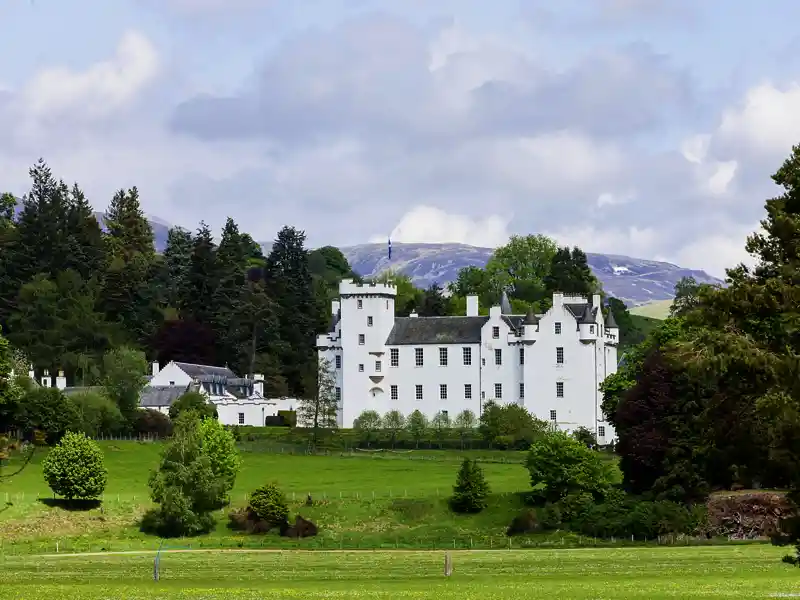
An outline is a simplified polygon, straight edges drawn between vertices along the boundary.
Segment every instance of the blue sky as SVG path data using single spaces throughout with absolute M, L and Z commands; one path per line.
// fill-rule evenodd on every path
M 457 241 L 481 245 L 501 244 L 509 233 L 542 232 L 589 250 L 668 260 L 717 274 L 743 259 L 745 236 L 757 227 L 765 199 L 776 192 L 769 178 L 800 138 L 799 4 L 781 0 L 760 2 L 657 0 L 494 0 L 403 0 L 282 0 L 0 0 L 0 130 L 8 133 L 0 151 L 0 186 L 20 195 L 27 190 L 27 168 L 42 155 L 60 178 L 81 183 L 96 208 L 103 209 L 117 187 L 138 185 L 146 212 L 192 229 L 202 219 L 218 229 L 228 215 L 259 239 L 269 240 L 284 223 L 306 229 L 310 244 L 351 244 L 391 237 L 396 241 Z

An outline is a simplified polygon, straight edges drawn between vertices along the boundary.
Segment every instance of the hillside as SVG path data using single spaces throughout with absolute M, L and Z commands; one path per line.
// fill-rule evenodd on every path
M 460 269 L 469 266 L 484 267 L 494 249 L 458 244 L 408 244 L 392 243 L 392 261 L 389 261 L 386 244 L 364 244 L 341 248 L 354 270 L 365 277 L 373 276 L 388 269 L 393 269 L 410 276 L 417 286 L 426 287 L 435 282 L 443 285 L 455 279 Z M 669 263 L 609 254 L 587 253 L 589 265 L 607 293 L 621 299 L 631 306 L 672 299 L 675 284 L 683 277 L 693 276 L 699 283 L 722 283 L 703 271 L 688 269 Z

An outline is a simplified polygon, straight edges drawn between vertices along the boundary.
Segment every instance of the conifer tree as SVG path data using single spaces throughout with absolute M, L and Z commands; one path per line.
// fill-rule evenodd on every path
M 191 266 L 191 260 L 194 244 L 191 232 L 180 227 L 174 227 L 169 230 L 165 249 L 163 255 L 163 262 L 161 266 L 161 273 L 163 298 L 167 305 L 176 309 L 185 304 L 181 295 L 187 288 L 188 276 Z
M 469 459 L 465 458 L 459 471 L 450 504 L 453 511 L 460 513 L 479 513 L 488 505 L 488 499 L 490 488 L 478 463 Z
M 219 277 L 216 260 L 216 248 L 210 228 L 202 221 L 193 240 L 193 247 L 184 291 L 181 293 L 182 305 L 179 307 L 183 316 L 193 319 L 199 323 L 205 325 L 213 326 L 215 313 L 214 301 Z

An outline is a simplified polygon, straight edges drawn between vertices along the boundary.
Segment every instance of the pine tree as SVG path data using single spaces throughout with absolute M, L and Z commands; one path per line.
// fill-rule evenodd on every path
M 544 285 L 549 292 L 561 292 L 567 294 L 589 297 L 598 289 L 597 281 L 588 265 L 588 261 L 585 253 L 575 246 L 571 251 L 568 247 L 559 248 L 552 260 L 549 273 L 544 277 Z
M 161 284 L 164 301 L 172 308 L 178 308 L 185 303 L 180 294 L 187 289 L 188 276 L 191 266 L 191 260 L 194 244 L 191 232 L 179 227 L 174 227 L 169 230 L 165 249 L 163 255 L 163 262 L 161 266 Z
M 110 320 L 121 323 L 132 341 L 142 344 L 150 340 L 156 330 L 158 315 L 157 308 L 159 300 L 153 280 L 155 265 L 155 254 L 152 228 L 141 209 L 137 187 L 127 190 L 120 190 L 115 194 L 105 215 L 107 258 L 102 304 L 104 311 Z
M 488 506 L 488 499 L 490 488 L 478 463 L 469 459 L 465 458 L 459 471 L 450 504 L 453 511 L 459 513 L 479 513 Z
M 226 364 L 239 366 L 240 359 L 248 353 L 251 336 L 246 331 L 234 326 L 242 306 L 247 289 L 245 285 L 249 248 L 247 248 L 237 225 L 232 219 L 228 218 L 222 232 L 221 240 L 216 252 L 216 269 L 220 279 L 214 291 L 214 327 L 219 346 L 219 355 Z M 242 348 L 243 344 L 247 349 Z
M 218 283 L 218 273 L 216 261 L 216 249 L 210 229 L 205 223 L 201 222 L 197 232 L 193 239 L 193 248 L 185 288 L 181 294 L 182 304 L 179 308 L 183 317 L 190 318 L 201 324 L 213 326 L 215 313 L 214 303 L 216 290 Z
M 314 395 L 316 391 L 308 386 L 316 370 L 316 359 L 315 338 L 320 317 L 318 313 L 320 309 L 315 297 L 313 283 L 309 268 L 304 232 L 287 226 L 280 231 L 268 257 L 265 271 L 267 291 L 276 301 L 279 313 L 282 350 L 280 357 L 290 393 L 297 398 Z

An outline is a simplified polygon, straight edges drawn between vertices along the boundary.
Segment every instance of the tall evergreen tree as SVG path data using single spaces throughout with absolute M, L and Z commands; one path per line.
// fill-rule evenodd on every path
M 572 248 L 562 247 L 555 254 L 552 259 L 549 272 L 544 279 L 544 284 L 548 292 L 560 292 L 573 295 L 590 296 L 598 289 L 597 281 L 589 267 L 586 255 L 582 250 L 577 247 Z
M 187 290 L 189 272 L 191 268 L 191 260 L 194 244 L 191 232 L 180 227 L 172 227 L 169 231 L 163 257 L 163 262 L 161 266 L 161 273 L 163 298 L 167 305 L 173 308 L 177 308 L 184 305 L 184 300 L 180 294 Z
M 193 240 L 193 247 L 184 290 L 181 294 L 182 304 L 179 308 L 183 317 L 194 319 L 197 323 L 213 326 L 215 313 L 214 301 L 219 278 L 216 260 L 216 248 L 210 228 L 202 221 Z
M 132 342 L 143 344 L 152 337 L 158 325 L 158 299 L 153 278 L 155 255 L 152 229 L 140 206 L 138 190 L 134 187 L 126 191 L 121 189 L 115 194 L 105 215 L 107 258 L 102 304 L 104 311 L 110 320 L 122 323 Z
M 305 397 L 316 393 L 311 387 L 316 379 L 315 325 L 320 321 L 316 313 L 319 307 L 315 299 L 312 278 L 309 268 L 308 253 L 305 247 L 305 233 L 287 225 L 279 233 L 267 260 L 265 275 L 267 290 L 277 301 L 280 323 L 280 338 L 283 343 L 281 360 L 290 393 L 296 397 Z
M 250 335 L 246 335 L 242 340 L 242 332 L 237 328 L 233 328 L 234 321 L 244 299 L 246 273 L 250 248 L 248 248 L 239 231 L 238 225 L 232 219 L 228 218 L 222 232 L 219 246 L 216 252 L 216 271 L 219 277 L 214 293 L 214 326 L 219 346 L 219 353 L 225 363 L 232 365 L 239 362 L 239 358 L 247 352 L 242 352 L 242 344 L 249 346 Z

